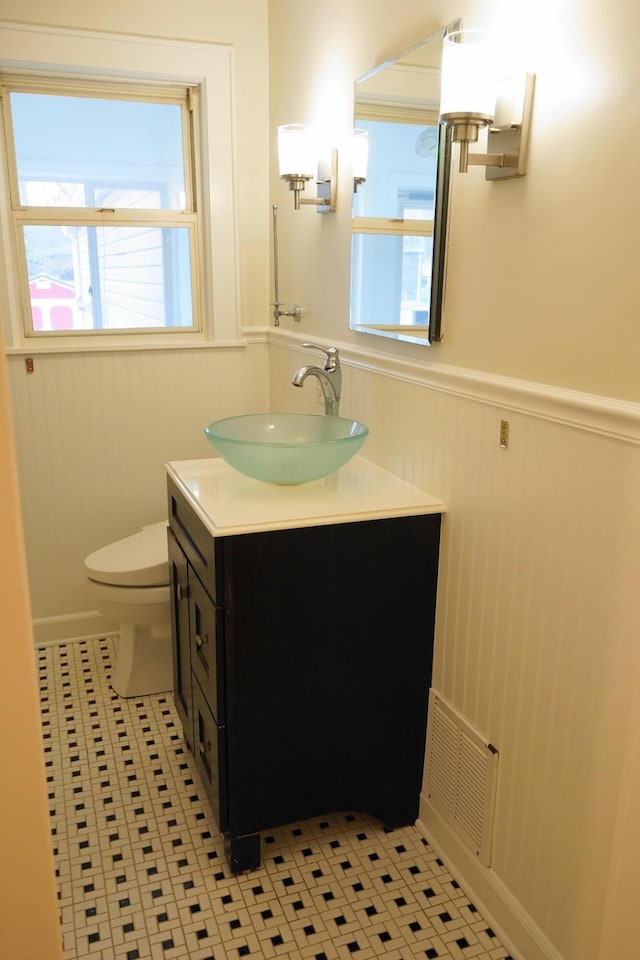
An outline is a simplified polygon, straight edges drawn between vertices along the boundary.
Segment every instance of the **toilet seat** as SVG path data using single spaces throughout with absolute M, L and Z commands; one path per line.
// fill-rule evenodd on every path
M 124 587 L 150 587 L 163 586 L 169 584 L 169 571 L 166 521 L 145 526 L 137 533 L 95 551 L 85 559 L 85 566 L 88 578 L 98 583 Z
M 168 585 L 158 585 L 139 588 L 128 586 L 116 585 L 93 581 L 91 585 L 91 593 L 98 603 L 113 605 L 117 604 L 126 606 L 132 604 L 142 607 L 151 606 L 159 604 L 168 603 L 170 597 Z

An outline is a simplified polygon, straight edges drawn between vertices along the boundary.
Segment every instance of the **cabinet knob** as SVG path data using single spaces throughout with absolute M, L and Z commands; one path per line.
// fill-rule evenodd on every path
M 198 650 L 203 646 L 208 643 L 208 634 L 195 634 L 195 640 L 196 646 Z
M 178 583 L 176 586 L 176 597 L 178 601 L 185 599 L 187 599 L 188 595 L 188 586 Z

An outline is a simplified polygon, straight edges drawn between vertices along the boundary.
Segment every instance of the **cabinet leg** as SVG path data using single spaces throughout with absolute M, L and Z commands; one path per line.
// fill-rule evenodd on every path
M 369 810 L 371 814 L 379 819 L 386 828 L 391 829 L 397 829 L 414 824 L 418 816 L 418 800 L 414 804 L 409 802 L 391 807 L 388 806 L 383 809 Z
M 255 834 L 239 837 L 227 836 L 225 846 L 228 861 L 232 874 L 240 874 L 257 869 L 260 865 L 260 834 Z

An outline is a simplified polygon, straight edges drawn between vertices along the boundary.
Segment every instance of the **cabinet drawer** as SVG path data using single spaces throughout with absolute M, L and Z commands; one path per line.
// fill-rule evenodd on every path
M 168 478 L 168 514 L 170 526 L 187 557 L 207 591 L 214 600 L 218 599 L 221 593 L 219 586 L 219 577 L 221 580 L 222 564 L 216 564 L 216 555 L 219 551 L 217 543 L 190 506 L 173 481 Z
M 189 585 L 189 612 L 191 667 L 199 683 L 206 700 L 218 724 L 225 721 L 223 644 L 222 623 L 222 608 L 214 604 L 193 570 L 189 569 L 188 575 Z
M 226 767 L 226 731 L 216 723 L 196 678 L 193 677 L 194 754 L 197 768 L 215 819 L 222 833 L 228 829 Z

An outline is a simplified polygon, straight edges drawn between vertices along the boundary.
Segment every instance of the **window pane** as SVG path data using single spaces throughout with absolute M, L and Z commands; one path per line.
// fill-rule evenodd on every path
M 428 324 L 433 242 L 431 237 L 364 234 L 353 234 L 352 246 L 351 325 L 381 325 L 400 324 L 405 325 Z
M 366 182 L 359 186 L 353 200 L 353 215 L 360 217 L 432 219 L 433 215 L 433 200 L 435 193 L 437 158 L 438 127 L 412 124 L 362 120 L 357 119 L 358 127 L 369 131 L 369 162 Z
M 139 208 L 181 210 L 185 208 L 185 184 L 181 105 L 175 104 L 11 92 L 10 96 L 21 205 L 29 206 Z
M 184 228 L 135 227 L 39 226 L 24 226 L 33 327 L 37 331 L 62 330 L 84 331 L 99 330 L 140 330 L 150 328 L 193 327 L 192 310 L 189 230 Z

